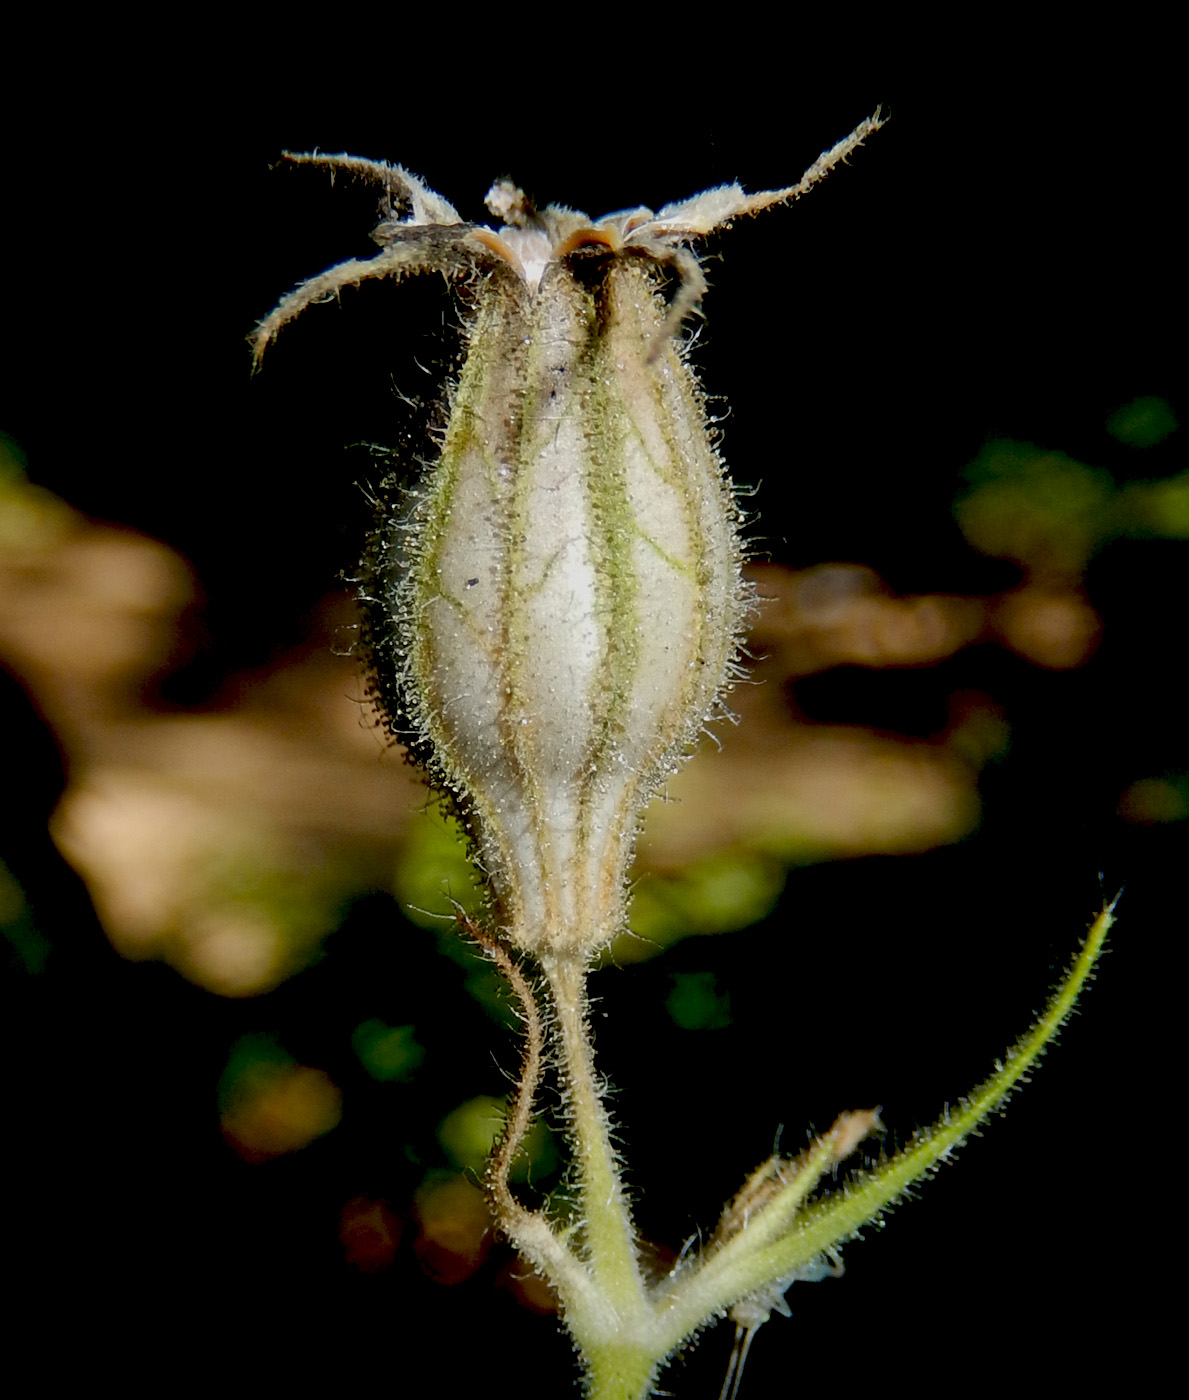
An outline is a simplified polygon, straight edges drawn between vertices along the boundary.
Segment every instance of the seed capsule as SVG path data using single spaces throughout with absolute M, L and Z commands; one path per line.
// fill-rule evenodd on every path
M 527 949 L 574 953 L 598 947 L 622 928 L 626 869 L 642 805 L 692 741 L 714 705 L 731 663 L 744 606 L 736 512 L 707 432 L 697 387 L 669 340 L 649 359 L 667 316 L 647 264 L 596 245 L 547 264 L 536 289 L 512 272 L 490 279 L 473 331 L 441 454 L 416 513 L 410 566 L 392 594 L 408 659 L 407 695 L 412 718 L 429 742 L 437 775 L 466 805 L 507 932 Z
M 748 600 L 740 574 L 739 514 L 708 432 L 700 390 L 672 335 L 706 285 L 687 243 L 732 219 L 799 196 L 879 124 L 877 115 L 820 159 L 797 186 L 752 197 L 726 186 L 654 213 L 644 208 L 597 221 L 559 207 L 536 212 L 510 184 L 493 187 L 487 205 L 504 222 L 498 231 L 463 223 L 448 203 L 401 170 L 344 157 L 302 157 L 374 179 L 405 218 L 387 217 L 374 234 L 383 249 L 371 262 L 346 262 L 296 289 L 260 326 L 253 341 L 257 359 L 280 327 L 311 303 L 367 278 L 432 270 L 465 280 L 476 303 L 461 376 L 451 395 L 441 456 L 421 487 L 410 515 L 374 548 L 365 605 L 379 701 L 434 781 L 451 794 L 469 823 L 503 933 L 524 950 L 584 960 L 624 927 L 627 869 L 641 810 L 710 718 L 729 678 Z M 676 290 L 668 304 L 660 292 L 664 268 L 676 272 Z

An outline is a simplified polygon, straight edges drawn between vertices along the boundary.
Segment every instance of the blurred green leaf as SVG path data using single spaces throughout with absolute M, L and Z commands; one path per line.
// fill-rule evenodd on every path
M 492 1150 L 502 1131 L 505 1118 L 505 1106 L 502 1100 L 483 1094 L 460 1104 L 443 1119 L 438 1128 L 438 1139 L 451 1161 L 460 1168 L 482 1175 Z M 541 1118 L 536 1118 L 526 1133 L 510 1173 L 511 1179 L 519 1181 L 531 1179 L 539 1182 L 556 1170 L 559 1158 L 552 1134 Z
M 368 1073 L 375 1079 L 382 1082 L 406 1082 L 412 1079 L 425 1058 L 425 1049 L 416 1041 L 413 1025 L 389 1026 L 377 1018 L 360 1023 L 352 1034 L 351 1041 L 354 1051 Z
M 971 490 L 955 504 L 958 524 L 969 542 L 983 554 L 1017 561 L 1031 571 L 1078 577 L 1096 549 L 1112 531 L 1111 509 L 1116 489 L 1111 475 L 1058 452 L 1047 451 L 1028 443 L 1001 440 L 990 443 L 965 471 Z
M 787 872 L 783 864 L 753 852 L 726 851 L 693 863 L 676 874 L 648 874 L 633 889 L 629 920 L 634 938 L 620 938 L 615 944 L 615 960 L 636 960 L 689 935 L 726 933 L 751 926 L 771 914 L 784 888 Z
M 1127 446 L 1140 449 L 1156 446 L 1172 434 L 1179 427 L 1174 412 L 1166 400 L 1157 396 L 1143 396 L 1135 398 L 1112 414 L 1107 421 L 1107 430 L 1113 438 Z
M 44 972 L 51 950 L 51 943 L 35 925 L 21 886 L 4 863 L 0 860 L 0 928 L 15 957 L 27 974 L 34 975 Z
M 726 1028 L 732 1022 L 729 994 L 719 991 L 713 972 L 676 973 L 673 978 L 673 987 L 666 999 L 666 1008 L 673 1022 L 684 1030 L 709 1030 Z
M 407 837 L 399 854 L 393 880 L 393 890 L 410 921 L 420 927 L 436 930 L 456 918 L 456 904 L 469 914 L 476 914 L 482 907 L 483 893 L 468 855 L 468 842 L 458 822 L 436 806 L 430 806 L 423 815 L 410 823 Z

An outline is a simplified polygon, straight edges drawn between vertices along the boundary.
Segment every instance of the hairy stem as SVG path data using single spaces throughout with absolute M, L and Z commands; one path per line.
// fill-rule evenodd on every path
M 514 1197 L 509 1184 L 510 1170 L 532 1120 L 533 1102 L 541 1074 L 544 1048 L 544 1029 L 541 1013 L 532 990 L 520 966 L 501 943 L 459 909 L 459 919 L 466 931 L 486 950 L 510 984 L 519 1003 L 526 1033 L 525 1049 L 520 1079 L 509 1103 L 504 1131 L 488 1163 L 486 1181 L 495 1219 L 514 1245 L 556 1288 L 565 1305 L 572 1306 L 575 1299 L 588 1290 L 584 1266 L 556 1234 L 542 1213 L 528 1210 Z
M 617 1328 L 634 1325 L 648 1310 L 639 1264 L 635 1235 L 609 1131 L 609 1121 L 595 1078 L 592 1043 L 586 1013 L 586 961 L 563 956 L 542 958 L 541 966 L 548 985 L 556 1019 L 554 1033 L 560 1053 L 578 1178 L 588 1268 L 599 1292 L 614 1303 Z

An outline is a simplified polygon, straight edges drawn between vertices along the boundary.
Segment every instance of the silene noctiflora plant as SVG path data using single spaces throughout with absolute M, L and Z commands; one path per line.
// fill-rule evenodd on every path
M 828 1193 L 816 1189 L 879 1125 L 876 1109 L 844 1113 L 796 1158 L 774 1157 L 753 1172 L 703 1241 L 662 1278 L 648 1276 L 592 1052 L 585 983 L 593 960 L 626 925 L 627 873 L 641 812 L 720 709 L 752 601 L 741 575 L 740 513 L 708 428 L 702 394 L 677 335 L 706 287 L 691 244 L 738 219 L 799 198 L 881 126 L 878 112 L 818 159 L 795 186 L 749 196 L 733 184 L 654 211 L 642 207 L 599 219 L 562 207 L 538 210 L 510 183 L 496 183 L 486 200 L 499 228 L 465 223 L 449 203 L 402 169 L 345 156 L 288 156 L 376 183 L 384 201 L 374 258 L 335 265 L 288 294 L 253 334 L 256 363 L 282 327 L 309 306 L 372 278 L 439 272 L 457 284 L 470 313 L 464 363 L 447 401 L 439 456 L 399 517 L 382 521 L 362 590 L 374 696 L 387 723 L 461 815 L 489 891 L 485 918 L 465 925 L 510 981 L 527 1031 L 524 1063 L 486 1179 L 498 1228 L 555 1290 L 592 1398 L 630 1400 L 650 1395 L 667 1358 L 712 1321 L 730 1315 L 738 1342 L 723 1394 L 736 1392 L 748 1343 L 793 1282 L 836 1272 L 839 1247 L 944 1159 L 1020 1082 L 1068 1014 L 1111 926 L 1111 907 L 1097 917 L 1075 962 L 1034 1027 L 997 1063 L 990 1078 L 933 1126 Z M 510 1167 L 528 1127 L 545 1061 L 555 1064 L 565 1105 L 578 1214 L 561 1219 L 524 1205 L 510 1187 Z

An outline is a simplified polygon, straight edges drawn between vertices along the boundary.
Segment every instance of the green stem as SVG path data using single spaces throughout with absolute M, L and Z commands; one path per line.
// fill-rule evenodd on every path
M 635 1234 L 609 1132 L 609 1120 L 595 1081 L 591 1039 L 586 1017 L 586 965 L 582 959 L 542 957 L 541 966 L 549 987 L 555 1018 L 554 1036 L 561 1053 L 573 1147 L 577 1165 L 584 1234 L 589 1269 L 598 1288 L 617 1314 L 619 1328 L 631 1334 L 650 1313 L 639 1269 Z
M 655 1344 L 634 1348 L 618 1344 L 610 1344 L 584 1349 L 583 1354 L 586 1365 L 586 1387 L 588 1400 L 647 1400 L 651 1396 L 664 1354 L 654 1356 Z

